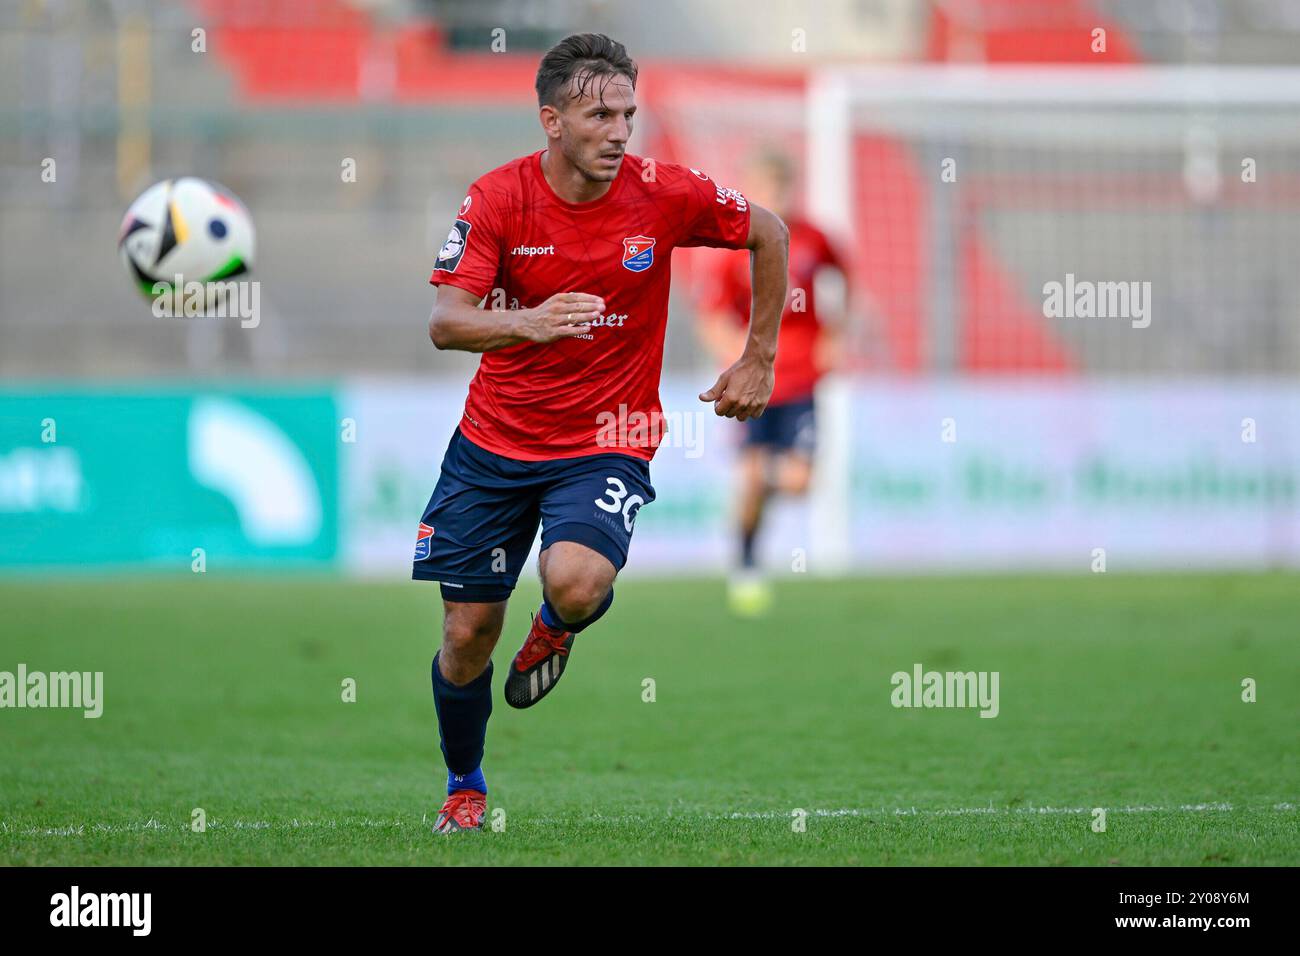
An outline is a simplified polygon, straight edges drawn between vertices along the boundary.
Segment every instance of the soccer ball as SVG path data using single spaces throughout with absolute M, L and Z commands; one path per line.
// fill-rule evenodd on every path
M 119 234 L 119 253 L 128 274 L 146 296 L 153 297 L 158 283 L 169 292 L 180 278 L 181 284 L 222 282 L 246 273 L 252 269 L 255 236 L 251 219 L 243 203 L 224 187 L 192 176 L 158 182 L 139 196 L 127 210 Z

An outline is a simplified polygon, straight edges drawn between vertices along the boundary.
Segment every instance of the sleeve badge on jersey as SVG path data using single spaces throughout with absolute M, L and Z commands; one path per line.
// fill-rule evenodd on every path
M 622 262 L 623 266 L 629 270 L 637 273 L 645 271 L 653 264 L 653 249 L 656 239 L 644 236 L 634 236 L 622 239 L 624 248 Z
M 463 256 L 471 227 L 470 223 L 462 219 L 456 219 L 446 239 L 439 252 L 435 266 L 436 269 L 454 272 Z

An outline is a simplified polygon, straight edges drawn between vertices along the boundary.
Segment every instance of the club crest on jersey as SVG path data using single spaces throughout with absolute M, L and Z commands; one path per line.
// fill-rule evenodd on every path
M 622 262 L 623 266 L 633 272 L 643 272 L 653 264 L 653 250 L 656 240 L 652 238 L 643 236 L 635 236 L 622 239 L 624 247 Z
M 431 551 L 431 539 L 434 534 L 434 528 L 422 522 L 419 525 L 414 555 L 414 560 L 423 560 L 429 558 Z

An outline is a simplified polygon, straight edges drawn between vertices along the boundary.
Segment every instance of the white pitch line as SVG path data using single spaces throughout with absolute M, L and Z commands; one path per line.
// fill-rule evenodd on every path
M 243 820 L 207 822 L 206 829 L 218 831 L 324 829 L 383 828 L 408 828 L 417 825 L 410 821 L 375 820 L 367 818 L 347 818 L 340 820 L 300 820 L 296 818 L 288 821 Z M 160 824 L 157 820 L 151 819 L 142 823 L 110 824 L 101 823 L 79 824 L 48 828 L 30 827 L 15 829 L 0 820 L 0 835 L 45 836 L 83 836 L 87 833 L 137 833 L 149 830 L 168 831 L 183 833 L 192 831 L 189 823 Z
M 806 812 L 811 816 L 826 817 L 860 817 L 890 815 L 901 816 L 1024 815 L 1088 814 L 1099 808 L 1091 807 L 979 807 L 936 809 L 899 808 L 811 810 Z M 1197 812 L 1225 812 L 1234 810 L 1232 804 L 1220 802 L 1171 806 L 1144 805 L 1117 807 L 1100 807 L 1108 813 Z M 794 811 L 764 811 L 762 812 L 734 813 L 726 816 L 731 819 L 785 819 Z M 1276 805 L 1273 809 L 1282 809 L 1284 805 Z
M 813 809 L 806 811 L 809 816 L 825 818 L 899 816 L 923 816 L 928 817 L 1090 814 L 1096 807 L 1027 807 L 969 807 L 926 809 L 913 807 Z M 329 829 L 424 829 L 427 825 L 427 813 L 420 821 L 361 818 L 274 821 L 237 819 L 233 821 L 212 820 L 207 823 L 207 830 L 217 831 Z M 82 836 L 99 833 L 137 833 L 151 830 L 190 833 L 190 823 L 165 824 L 151 818 L 141 823 L 109 824 L 102 823 L 74 824 L 57 827 L 14 827 L 0 820 L 0 836 Z M 769 810 L 716 813 L 590 815 L 589 821 L 607 823 L 641 823 L 670 820 L 787 820 L 794 811 Z M 1141 805 L 1102 808 L 1108 813 L 1184 813 L 1231 812 L 1236 808 L 1227 801 L 1169 806 Z M 561 824 L 574 822 L 574 817 L 524 817 L 525 822 L 536 824 Z M 1292 802 L 1282 802 L 1270 806 L 1276 812 L 1291 812 L 1297 808 Z

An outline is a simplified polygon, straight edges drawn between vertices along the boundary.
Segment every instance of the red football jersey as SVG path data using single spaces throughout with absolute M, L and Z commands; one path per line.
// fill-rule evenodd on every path
M 787 222 L 790 233 L 789 266 L 789 292 L 780 327 L 776 360 L 774 365 L 775 383 L 770 405 L 810 398 L 821 372 L 815 361 L 815 348 L 820 333 L 813 288 L 815 273 L 825 265 L 843 269 L 841 261 L 823 233 L 807 221 L 791 217 Z M 727 256 L 719 261 L 716 268 L 706 279 L 702 301 L 704 307 L 731 315 L 738 323 L 749 324 L 751 296 L 748 257 Z M 803 294 L 801 303 L 796 297 L 801 289 Z
M 540 151 L 488 172 L 471 186 L 429 278 L 434 285 L 449 284 L 487 298 L 486 309 L 532 308 L 559 292 L 599 294 L 607 309 L 587 334 L 544 344 L 527 342 L 484 353 L 470 387 L 460 428 L 467 438 L 492 452 L 518 460 L 560 459 L 614 451 L 650 460 L 664 435 L 658 391 L 667 317 L 672 249 L 678 246 L 744 247 L 749 231 L 749 205 L 739 192 L 721 187 L 697 170 L 626 154 L 614 182 L 602 198 L 578 205 L 558 198 L 543 176 Z

